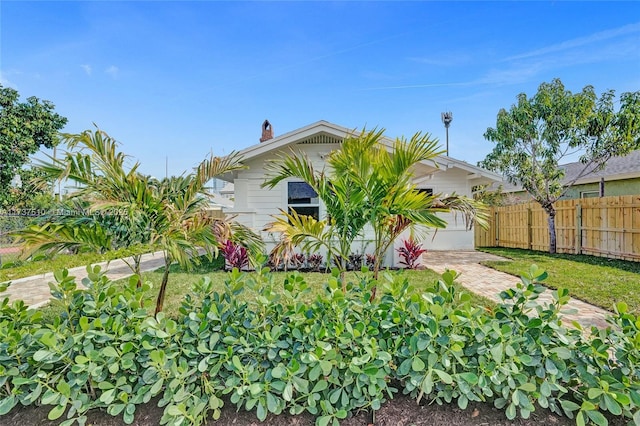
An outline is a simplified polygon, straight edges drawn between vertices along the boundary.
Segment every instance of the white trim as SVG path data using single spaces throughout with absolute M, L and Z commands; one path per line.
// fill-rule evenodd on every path
M 264 154 L 281 149 L 317 134 L 324 133 L 342 139 L 350 135 L 360 135 L 362 131 L 350 129 L 322 120 L 281 135 L 275 138 L 249 147 L 239 152 L 243 162 L 246 162 Z M 448 156 L 440 155 L 432 161 L 423 161 L 422 164 L 431 167 L 441 168 L 445 170 L 455 167 L 466 171 L 475 176 L 468 179 L 481 179 L 500 182 L 504 179 L 498 174 Z M 387 147 L 390 152 L 393 148 L 394 140 L 386 136 L 381 139 L 381 143 Z M 233 181 L 234 176 L 229 174 L 218 178 L 229 181 Z
M 598 190 L 591 190 L 589 191 L 580 191 L 580 198 L 595 198 L 600 196 L 600 191 Z M 593 196 L 587 196 L 585 197 L 586 194 L 590 194 Z

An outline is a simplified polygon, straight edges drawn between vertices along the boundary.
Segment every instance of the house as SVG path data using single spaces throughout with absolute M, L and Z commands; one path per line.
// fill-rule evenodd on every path
M 324 121 L 320 121 L 275 137 L 270 123 L 266 120 L 262 127 L 262 135 L 260 142 L 245 149 L 240 152 L 245 169 L 236 171 L 220 177 L 234 185 L 234 208 L 224 210 L 228 215 L 235 215 L 237 221 L 260 233 L 269 249 L 275 245 L 278 237 L 263 231 L 268 223 L 282 210 L 294 207 L 299 214 L 309 214 L 320 218 L 324 217 L 324 207 L 315 194 L 305 183 L 294 180 L 282 182 L 272 190 L 261 187 L 265 180 L 265 164 L 280 155 L 295 152 L 304 152 L 312 160 L 314 168 L 322 169 L 328 154 L 339 147 L 343 139 L 353 134 L 352 130 Z M 433 162 L 423 162 L 416 167 L 414 182 L 419 188 L 436 193 L 467 195 L 471 196 L 473 187 L 477 185 L 488 184 L 501 180 L 501 176 L 465 162 L 444 156 L 440 156 Z M 455 218 L 451 213 L 442 216 L 449 224 L 447 228 L 431 233 L 423 242 L 423 246 L 429 250 L 474 249 L 473 232 L 467 231 L 461 218 Z M 367 242 L 366 237 L 353 248 L 354 252 L 370 253 L 372 249 L 367 250 Z M 396 265 L 398 261 L 395 249 L 387 253 L 386 265 Z M 382 143 L 391 147 L 393 143 L 392 139 L 384 138 Z M 395 244 L 400 244 L 403 239 L 399 239 Z
M 640 150 L 635 150 L 625 156 L 619 156 L 611 157 L 606 163 L 604 169 L 598 169 L 594 167 L 589 167 L 584 174 L 585 164 L 578 162 L 568 163 L 560 166 L 566 173 L 561 183 L 565 184 L 573 181 L 578 177 L 574 184 L 566 192 L 561 199 L 570 199 L 606 196 L 640 195 Z M 527 201 L 531 198 L 520 185 L 503 184 L 502 191 L 512 195 L 515 201 L 519 200 Z M 493 188 L 497 189 L 498 185 L 494 183 Z
M 235 191 L 233 183 L 228 182 L 219 190 L 219 194 L 223 197 L 228 200 L 233 200 L 235 192 Z

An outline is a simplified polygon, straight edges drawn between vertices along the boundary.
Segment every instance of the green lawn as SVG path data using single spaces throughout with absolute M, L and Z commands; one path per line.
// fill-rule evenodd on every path
M 482 248 L 483 251 L 513 259 L 509 261 L 494 261 L 482 262 L 487 266 L 510 274 L 519 275 L 521 271 L 528 270 L 531 264 L 535 264 L 547 271 L 549 276 L 545 282 L 549 288 L 565 288 L 569 289 L 571 296 L 612 311 L 615 303 L 623 301 L 627 303 L 631 311 L 640 315 L 640 262 L 633 262 L 581 255 L 557 254 L 553 255 L 543 252 L 505 248 Z
M 182 271 L 179 266 L 174 265 L 170 274 L 164 306 L 164 311 L 171 316 L 176 314 L 181 303 L 183 296 L 190 291 L 192 285 L 204 277 L 209 277 L 216 288 L 222 290 L 229 273 L 219 270 L 221 264 L 215 260 L 211 263 L 204 262 L 189 272 Z M 404 273 L 413 287 L 418 291 L 431 285 L 439 278 L 438 274 L 430 270 L 409 270 L 405 271 L 392 271 L 392 273 Z M 323 286 L 330 275 L 326 273 L 314 272 L 304 272 L 304 277 L 312 290 L 307 296 L 308 301 L 312 300 L 323 291 Z M 155 271 L 142 273 L 144 281 L 152 283 L 152 289 L 149 296 L 155 301 L 161 281 L 163 268 Z M 481 306 L 493 306 L 494 303 L 482 297 L 471 293 L 475 304 Z M 45 317 L 52 318 L 59 314 L 59 310 L 53 307 L 48 306 L 43 308 Z M 275 283 L 282 283 L 288 273 L 282 272 L 275 272 Z M 357 280 L 356 272 L 347 272 L 346 279 Z M 458 291 L 468 291 L 459 285 Z
M 102 254 L 96 253 L 64 254 L 58 254 L 51 257 L 41 255 L 35 256 L 35 260 L 22 260 L 18 254 L 8 254 L 2 255 L 2 265 L 0 265 L 0 282 L 3 282 L 25 277 L 44 274 L 58 269 L 78 267 L 129 256 L 133 253 L 135 249 L 123 249 Z M 137 249 L 147 253 L 148 248 Z

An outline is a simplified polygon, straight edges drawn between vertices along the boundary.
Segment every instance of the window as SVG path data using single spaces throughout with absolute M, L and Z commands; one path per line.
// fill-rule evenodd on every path
M 417 188 L 417 191 L 421 193 L 424 193 L 429 196 L 433 196 L 434 191 L 433 188 Z
M 319 218 L 319 200 L 316 192 L 305 182 L 288 182 L 288 210 L 290 214 L 293 209 L 299 215 L 305 215 L 314 217 L 317 221 Z
M 599 197 L 599 191 L 584 191 L 580 192 L 580 198 L 590 198 Z

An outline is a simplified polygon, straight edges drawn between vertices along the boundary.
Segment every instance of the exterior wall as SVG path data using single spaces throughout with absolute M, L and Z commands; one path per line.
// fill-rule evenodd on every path
M 606 196 L 612 196 L 635 195 L 640 194 L 640 178 L 633 179 L 629 179 L 610 181 L 605 181 L 604 194 Z M 581 192 L 593 192 L 598 193 L 600 184 L 597 182 L 586 184 L 576 185 L 569 189 L 562 199 L 572 199 L 581 198 Z
M 440 213 L 439 216 L 443 218 L 447 223 L 447 228 L 438 230 L 430 229 L 421 239 L 423 247 L 429 250 L 458 250 L 467 249 L 469 250 L 474 248 L 474 235 L 473 231 L 467 231 L 462 216 L 449 213 L 445 214 Z M 429 188 L 433 189 L 434 193 L 462 195 L 472 197 L 472 190 L 473 182 L 467 179 L 468 172 L 457 168 L 452 168 L 434 173 L 432 178 L 418 184 L 418 188 Z M 403 240 L 409 235 L 399 238 L 395 243 L 395 248 L 399 247 Z M 397 254 L 394 249 L 394 263 L 397 264 L 398 260 Z
M 263 231 L 267 224 L 273 221 L 273 216 L 280 215 L 280 209 L 287 210 L 287 182 L 283 181 L 271 190 L 261 187 L 265 179 L 265 162 L 277 158 L 275 152 L 270 155 L 247 162 L 248 169 L 239 171 L 234 183 L 235 187 L 235 205 L 233 209 L 225 211 L 231 215 L 237 215 L 236 220 L 262 235 L 269 251 L 275 244 L 278 237 Z M 423 246 L 429 250 L 474 249 L 473 231 L 467 231 L 460 217 L 456 218 L 449 213 L 442 216 L 448 223 L 447 228 L 436 231 L 431 230 L 422 240 Z M 472 196 L 472 182 L 467 179 L 468 172 L 457 168 L 436 171 L 429 180 L 423 180 L 418 184 L 418 188 L 432 188 L 434 193 L 453 194 Z M 313 163 L 315 168 L 320 169 L 324 166 L 324 156 L 337 147 L 337 144 L 304 144 L 296 147 L 304 150 Z M 372 247 L 369 243 L 373 238 L 371 230 L 365 230 L 364 239 L 355 241 L 352 248 L 353 252 L 372 253 Z M 405 238 L 399 238 L 387 254 L 385 264 L 393 266 L 398 266 L 397 248 Z M 325 206 L 320 202 L 320 219 L 326 215 Z
M 265 172 L 264 167 L 267 162 L 277 158 L 276 152 L 271 154 L 245 163 L 249 168 L 238 172 L 238 177 L 234 180 L 235 194 L 235 204 L 233 209 L 227 210 L 228 215 L 237 215 L 237 221 L 251 228 L 262 236 L 268 247 L 273 245 L 276 238 L 263 230 L 267 224 L 273 221 L 273 215 L 280 215 L 280 210 L 287 210 L 287 181 L 280 182 L 275 188 L 271 189 L 261 187 L 265 180 Z M 315 168 L 320 169 L 325 165 L 322 157 L 338 146 L 334 144 L 308 144 L 296 146 L 303 149 L 311 160 Z M 324 216 L 326 212 L 323 206 L 320 202 L 320 217 Z M 289 181 L 298 181 L 296 178 Z M 288 148 L 285 152 L 289 152 Z
M 617 196 L 636 195 L 640 194 L 640 178 L 635 178 L 631 179 L 625 179 L 605 181 L 605 196 Z M 575 185 L 569 188 L 561 200 L 576 199 L 581 198 L 581 192 L 599 192 L 599 182 L 592 182 L 594 183 L 581 184 Z M 533 198 L 525 191 L 518 191 L 510 193 L 514 200 L 521 202 L 528 202 Z

